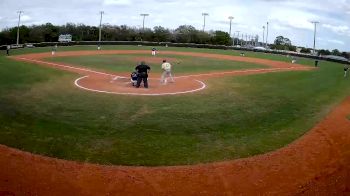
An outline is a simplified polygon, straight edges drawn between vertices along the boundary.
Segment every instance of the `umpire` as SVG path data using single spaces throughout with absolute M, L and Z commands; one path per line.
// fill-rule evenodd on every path
M 142 79 L 144 83 L 144 87 L 147 88 L 148 88 L 148 73 L 149 73 L 151 68 L 143 61 L 142 61 L 140 65 L 139 65 L 134 69 L 138 72 L 137 85 L 136 83 L 136 88 L 139 88 L 142 81 Z

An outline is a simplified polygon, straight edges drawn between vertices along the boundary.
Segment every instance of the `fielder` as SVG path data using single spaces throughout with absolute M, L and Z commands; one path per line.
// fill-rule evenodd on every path
M 55 54 L 57 50 L 57 43 L 56 45 L 52 47 L 52 51 L 51 54 L 54 55 L 55 55 Z
M 8 57 L 10 55 L 10 51 L 11 47 L 12 46 L 8 45 L 7 44 L 6 51 Z
M 161 70 L 162 68 L 163 72 L 161 76 L 161 82 L 162 84 L 166 84 L 167 82 L 167 78 L 170 78 L 171 80 L 171 82 L 175 82 L 173 77 L 172 74 L 172 70 L 171 72 L 172 66 L 172 65 L 165 60 L 163 60 L 163 64 L 161 66 Z
M 347 73 L 349 69 L 350 65 L 349 64 L 345 64 L 344 67 L 344 78 L 347 77 Z
M 157 51 L 157 49 L 156 48 L 152 48 L 152 56 L 155 56 Z

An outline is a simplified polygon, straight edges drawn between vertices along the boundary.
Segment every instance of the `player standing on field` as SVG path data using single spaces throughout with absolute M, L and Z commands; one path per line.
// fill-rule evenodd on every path
M 152 56 L 155 56 L 156 54 L 157 49 L 153 47 L 152 50 Z
M 148 73 L 149 73 L 151 68 L 143 61 L 142 61 L 140 65 L 139 65 L 134 69 L 136 70 L 138 74 L 137 77 L 138 75 L 137 81 L 136 88 L 139 88 L 142 81 L 144 82 L 144 87 L 147 88 L 148 88 Z
M 56 45 L 52 47 L 52 53 L 50 54 L 54 55 L 55 55 L 55 54 L 57 50 L 57 43 Z
M 161 78 L 161 83 L 166 84 L 167 82 L 167 78 L 169 78 L 170 76 L 171 82 L 174 82 L 174 79 L 172 75 L 171 68 L 172 70 L 172 65 L 165 60 L 163 60 L 163 65 L 162 63 L 161 68 L 163 71 Z
M 11 47 L 10 45 L 7 45 L 6 49 L 7 55 L 8 57 L 10 55 L 10 51 Z
M 344 78 L 347 77 L 347 73 L 349 69 L 350 65 L 349 64 L 345 64 L 344 67 Z

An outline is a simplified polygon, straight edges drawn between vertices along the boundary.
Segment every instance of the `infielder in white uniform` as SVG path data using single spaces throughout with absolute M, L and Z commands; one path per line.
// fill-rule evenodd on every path
M 172 66 L 172 65 L 165 60 L 163 60 L 163 65 L 162 63 L 161 67 L 163 71 L 161 78 L 161 83 L 166 84 L 167 82 L 167 78 L 170 78 L 171 80 L 171 82 L 175 82 L 173 77 L 172 74 L 172 70 L 171 72 Z

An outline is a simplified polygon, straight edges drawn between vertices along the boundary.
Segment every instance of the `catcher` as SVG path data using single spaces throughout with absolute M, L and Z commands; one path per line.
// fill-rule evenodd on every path
M 132 86 L 136 86 L 138 77 L 138 73 L 135 71 L 134 70 L 131 74 L 131 82 Z

